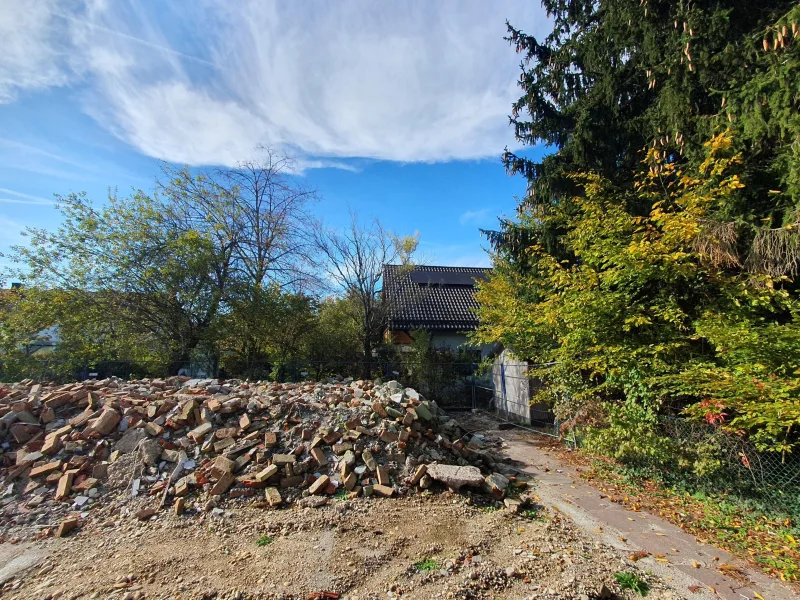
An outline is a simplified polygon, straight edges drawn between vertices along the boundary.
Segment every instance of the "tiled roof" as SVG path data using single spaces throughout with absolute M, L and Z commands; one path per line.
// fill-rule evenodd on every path
M 423 328 L 431 330 L 442 330 L 465 331 L 477 329 L 478 319 L 474 311 L 478 305 L 474 295 L 475 290 L 474 279 L 484 279 L 492 270 L 488 268 L 430 266 L 416 266 L 412 269 L 395 265 L 384 265 L 384 299 L 389 305 L 388 325 L 391 330 L 407 330 L 415 328 Z

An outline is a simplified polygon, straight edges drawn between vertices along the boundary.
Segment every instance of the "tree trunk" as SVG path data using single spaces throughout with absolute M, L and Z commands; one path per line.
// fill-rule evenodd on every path
M 365 335 L 363 342 L 364 352 L 364 361 L 362 367 L 362 379 L 370 379 L 371 375 L 371 371 L 370 367 L 372 358 L 372 348 L 371 341 L 368 335 Z

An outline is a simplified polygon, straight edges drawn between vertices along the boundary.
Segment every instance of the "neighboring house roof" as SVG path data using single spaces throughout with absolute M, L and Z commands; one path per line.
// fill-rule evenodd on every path
M 476 329 L 478 325 L 478 318 L 475 310 L 478 306 L 475 296 L 476 282 L 487 277 L 492 270 L 488 268 L 466 267 L 426 266 L 405 267 L 398 265 L 384 265 L 383 282 L 384 302 L 388 303 L 388 326 L 390 330 L 407 330 L 417 328 L 436 330 L 468 331 Z

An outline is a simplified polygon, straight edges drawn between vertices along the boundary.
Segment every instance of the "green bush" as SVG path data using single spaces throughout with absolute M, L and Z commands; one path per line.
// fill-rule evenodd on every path
M 630 398 L 619 404 L 608 402 L 602 404 L 605 414 L 606 422 L 604 426 L 594 426 L 586 428 L 584 441 L 587 449 L 598 454 L 615 458 L 625 465 L 639 467 L 670 464 L 675 460 L 675 444 L 673 440 L 665 436 L 659 426 L 659 417 L 656 409 L 638 402 Z

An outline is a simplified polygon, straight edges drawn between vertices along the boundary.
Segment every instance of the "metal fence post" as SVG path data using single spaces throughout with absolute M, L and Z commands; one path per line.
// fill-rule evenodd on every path
M 471 363 L 471 385 L 472 407 L 473 411 L 477 409 L 476 394 L 475 366 L 475 363 Z

